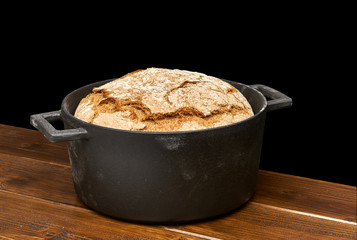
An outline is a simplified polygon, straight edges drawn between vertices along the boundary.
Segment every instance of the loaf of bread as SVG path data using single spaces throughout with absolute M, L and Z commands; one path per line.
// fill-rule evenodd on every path
M 76 110 L 75 117 L 87 122 L 107 127 L 127 130 L 161 132 L 186 131 L 204 129 L 227 125 L 238 122 L 253 116 L 252 108 L 244 96 L 235 88 L 229 84 L 217 78 L 200 73 L 182 70 L 174 70 L 158 68 L 147 68 L 149 69 L 135 71 L 99 87 L 93 89 L 92 93 L 83 98 Z

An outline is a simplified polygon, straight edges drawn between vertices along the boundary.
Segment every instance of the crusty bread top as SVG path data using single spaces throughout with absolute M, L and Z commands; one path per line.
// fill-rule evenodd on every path
M 94 91 L 81 101 L 75 113 L 76 117 L 85 121 L 103 126 L 121 129 L 162 132 L 195 130 L 221 126 L 241 121 L 253 115 L 252 109 L 245 97 L 235 88 L 229 84 L 217 78 L 200 73 L 182 70 L 173 70 L 157 68 L 135 71 L 99 87 L 92 89 Z

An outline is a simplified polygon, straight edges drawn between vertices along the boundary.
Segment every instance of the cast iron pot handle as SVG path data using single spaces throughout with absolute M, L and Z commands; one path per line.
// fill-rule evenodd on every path
M 249 85 L 260 92 L 265 96 L 273 100 L 267 100 L 268 107 L 267 105 L 267 111 L 277 110 L 280 109 L 290 107 L 292 104 L 292 99 L 284 94 L 270 87 L 260 84 Z
M 59 111 L 55 111 L 31 115 L 30 120 L 31 125 L 35 127 L 37 129 L 51 142 L 56 142 L 76 140 L 83 138 L 85 138 L 87 134 L 87 131 L 83 128 L 79 128 L 62 130 L 58 130 L 53 127 L 50 123 L 50 122 L 58 120 L 61 120 L 61 110 L 57 110 Z

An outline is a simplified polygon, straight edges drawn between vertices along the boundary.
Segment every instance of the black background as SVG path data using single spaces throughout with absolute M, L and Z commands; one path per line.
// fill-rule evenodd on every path
M 106 28 L 95 21 L 64 24 L 61 20 L 48 23 L 42 18 L 34 19 L 28 21 L 24 20 L 3 30 L 2 60 L 1 89 L 1 114 L 0 123 L 30 128 L 29 120 L 30 114 L 58 110 L 65 95 L 83 85 L 102 80 L 119 77 L 131 71 L 153 67 L 175 68 L 201 72 L 206 74 L 247 84 L 263 84 L 279 90 L 293 99 L 293 107 L 268 113 L 261 159 L 261 169 L 269 170 L 351 185 L 356 185 L 354 165 L 352 124 L 349 89 L 353 89 L 351 78 L 346 77 L 346 72 L 350 65 L 345 61 L 346 45 L 344 31 L 332 21 L 324 21 L 314 20 L 303 23 L 294 19 L 279 19 L 275 21 L 260 22 L 253 27 L 247 27 L 238 21 L 228 27 L 223 23 L 218 24 L 214 21 L 204 23 L 200 21 L 186 25 L 176 23 L 166 27 L 164 21 L 130 27 L 118 22 L 116 27 Z

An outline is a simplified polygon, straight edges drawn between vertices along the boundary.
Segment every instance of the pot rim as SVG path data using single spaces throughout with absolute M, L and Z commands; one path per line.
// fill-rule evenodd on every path
M 225 128 L 233 127 L 237 125 L 241 125 L 261 115 L 266 110 L 268 105 L 267 101 L 265 97 L 261 92 L 254 88 L 242 83 L 223 79 L 220 80 L 227 82 L 236 88 L 233 84 L 238 84 L 250 89 L 254 91 L 261 96 L 264 101 L 263 107 L 256 113 L 252 116 L 244 120 L 234 123 L 222 126 L 196 130 L 181 131 L 161 132 L 138 131 L 119 129 L 102 126 L 87 122 L 75 117 L 74 115 L 67 111 L 67 110 L 64 106 L 68 99 L 70 95 L 74 94 L 76 92 L 89 87 L 93 85 L 93 87 L 102 85 L 110 81 L 117 79 L 118 78 L 112 78 L 114 79 L 109 79 L 85 85 L 73 91 L 66 95 L 62 102 L 61 107 L 61 117 L 63 114 L 72 121 L 77 121 L 82 128 L 84 125 L 86 130 L 86 127 L 92 128 L 92 127 L 108 131 L 108 130 L 115 131 L 122 133 L 138 134 L 157 135 L 168 135 L 185 134 L 196 133 L 219 130 Z M 247 100 L 249 103 L 248 99 Z

